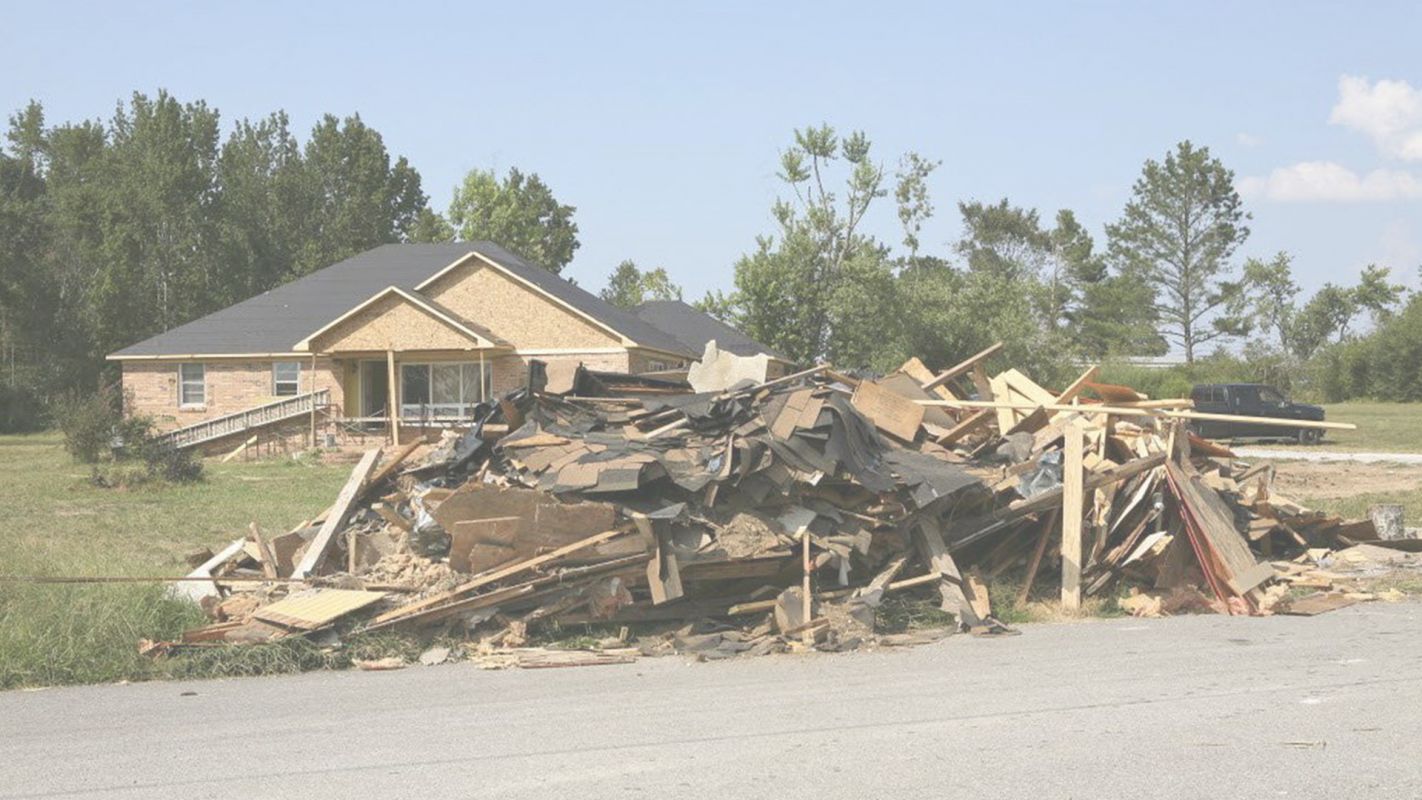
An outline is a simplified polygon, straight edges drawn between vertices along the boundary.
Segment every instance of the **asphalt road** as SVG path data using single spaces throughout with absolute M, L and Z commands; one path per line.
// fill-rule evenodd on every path
M 1378 603 L 1309 618 L 1234 619 L 1210 616 L 1025 627 L 1020 637 L 991 640 L 958 637 L 909 651 L 769 657 L 697 665 L 672 657 L 617 666 L 490 672 L 462 665 L 225 681 L 86 687 L 0 694 L 0 798 L 618 798 L 721 797 L 812 798 L 1416 798 L 1422 795 L 1422 605 Z

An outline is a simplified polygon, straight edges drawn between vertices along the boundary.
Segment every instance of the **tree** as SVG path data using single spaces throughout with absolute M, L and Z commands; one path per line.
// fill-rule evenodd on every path
M 1358 284 L 1352 289 L 1353 299 L 1359 309 L 1369 311 L 1375 324 L 1391 315 L 1401 301 L 1405 289 L 1402 285 L 1389 283 L 1390 269 L 1369 263 L 1361 272 Z
M 941 161 L 929 160 L 914 152 L 908 152 L 900 160 L 900 167 L 896 174 L 895 197 L 898 217 L 904 233 L 903 244 L 908 250 L 908 260 L 911 264 L 918 256 L 920 244 L 919 236 L 923 224 L 935 213 L 927 185 L 927 179 L 936 168 L 941 165 Z
M 1240 290 L 1240 283 L 1230 280 L 1229 259 L 1250 233 L 1245 223 L 1249 218 L 1233 185 L 1233 173 L 1205 149 L 1184 140 L 1160 162 L 1147 160 L 1120 221 L 1107 227 L 1111 254 L 1126 274 L 1139 274 L 1158 288 L 1155 305 L 1164 337 L 1184 350 L 1187 363 L 1193 363 L 1198 347 L 1213 340 L 1243 332 L 1239 320 L 1220 314 Z
M 1243 290 L 1236 297 L 1231 312 L 1235 316 L 1251 318 L 1254 328 L 1265 335 L 1274 337 L 1274 342 L 1281 351 L 1292 350 L 1297 311 L 1295 305 L 1300 289 L 1292 278 L 1291 255 L 1281 250 L 1269 262 L 1256 258 L 1247 259 L 1243 267 Z
M 580 244 L 577 238 L 578 228 L 573 219 L 575 207 L 558 202 L 549 188 L 536 173 L 527 175 L 512 167 L 503 181 L 499 181 L 492 171 L 476 170 L 469 172 L 455 193 L 448 215 L 458 237 L 463 240 L 489 240 L 557 274 L 567 266 Z
M 656 300 L 682 300 L 682 288 L 671 281 L 664 268 L 657 268 L 642 272 L 632 260 L 623 260 L 609 277 L 608 284 L 600 293 L 601 298 L 615 305 L 624 308 L 631 308 L 646 302 Z
M 287 113 L 279 111 L 256 121 L 240 120 L 222 147 L 217 166 L 217 179 L 222 200 L 219 224 L 228 289 L 215 302 L 234 302 L 271 288 L 293 277 L 317 206 L 314 184 L 309 178 L 299 142 L 290 130 Z
M 830 125 L 795 130 L 793 145 L 782 153 L 780 175 L 794 198 L 777 200 L 772 209 L 778 233 L 759 237 L 755 251 L 742 256 L 735 265 L 736 322 L 750 335 L 800 362 L 828 359 L 851 366 L 865 364 L 890 350 L 896 336 L 894 316 L 884 311 L 893 307 L 893 270 L 884 247 L 858 230 L 873 202 L 886 194 L 883 168 L 869 158 L 870 140 L 860 131 L 841 138 Z M 831 171 L 844 166 L 842 195 L 832 187 Z
M 429 208 L 425 208 L 420 211 L 408 234 L 408 241 L 415 243 L 441 243 L 454 241 L 455 235 L 453 228 L 445 217 Z
M 963 219 L 964 231 L 956 249 L 970 270 L 992 274 L 1007 280 L 1031 280 L 1039 277 L 1051 252 L 1052 243 L 1050 235 L 1042 229 L 1037 211 L 1013 206 L 1004 198 L 996 204 L 986 205 L 980 202 L 959 202 L 959 210 Z
M 340 120 L 328 113 L 316 124 L 305 147 L 305 166 L 315 200 L 303 247 L 295 267 L 296 275 L 305 274 L 381 244 L 407 241 L 428 200 L 421 187 L 420 175 L 403 156 L 392 162 L 381 135 L 355 115 Z

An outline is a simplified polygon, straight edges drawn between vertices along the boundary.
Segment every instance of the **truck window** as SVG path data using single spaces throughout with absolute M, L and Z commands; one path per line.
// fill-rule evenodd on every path
M 1277 406 L 1285 404 L 1285 398 L 1276 390 L 1270 387 L 1262 387 L 1258 390 L 1261 403 L 1265 405 Z

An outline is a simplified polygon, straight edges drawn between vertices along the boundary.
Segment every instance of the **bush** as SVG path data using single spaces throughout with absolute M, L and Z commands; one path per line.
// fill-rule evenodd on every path
M 108 386 L 93 394 L 86 395 L 74 392 L 65 395 L 56 404 L 55 411 L 64 439 L 64 448 L 79 462 L 93 464 L 97 463 L 110 453 L 122 421 L 121 398 L 116 387 Z
M 151 418 L 137 415 L 124 417 L 118 387 L 109 386 L 92 395 L 68 395 L 57 407 L 66 450 L 78 461 L 96 465 L 106 461 L 119 465 L 135 462 L 143 463 L 146 479 L 177 483 L 195 482 L 202 477 L 202 461 L 193 451 L 179 449 L 155 432 Z M 96 469 L 93 480 L 96 485 L 131 485 L 136 482 L 130 470 L 118 470 L 106 475 Z

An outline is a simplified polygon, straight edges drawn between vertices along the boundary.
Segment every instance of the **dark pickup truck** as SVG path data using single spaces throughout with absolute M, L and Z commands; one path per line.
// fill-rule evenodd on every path
M 1319 406 L 1293 403 L 1277 390 L 1267 385 L 1246 383 L 1196 385 L 1191 393 L 1195 411 L 1251 417 L 1264 417 L 1291 420 L 1324 421 L 1325 411 Z M 1294 428 L 1272 424 L 1259 424 L 1243 421 L 1193 420 L 1190 427 L 1196 434 L 1208 438 L 1255 438 L 1292 439 L 1304 444 L 1314 444 L 1322 439 L 1322 430 L 1311 428 Z

